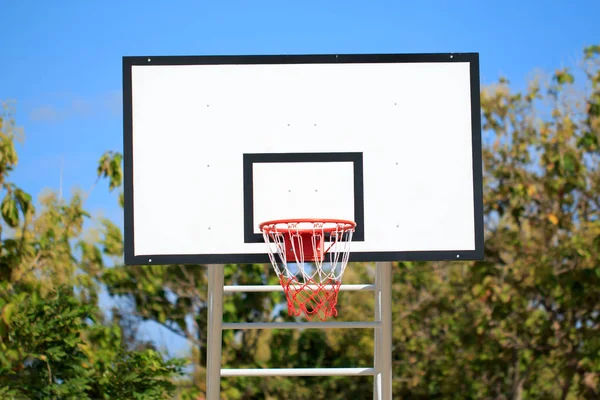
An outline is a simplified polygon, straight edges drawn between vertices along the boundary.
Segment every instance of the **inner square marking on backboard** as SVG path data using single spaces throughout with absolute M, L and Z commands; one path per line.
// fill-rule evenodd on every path
M 245 243 L 262 243 L 264 240 L 262 234 L 255 232 L 255 226 L 262 221 L 255 221 L 254 214 L 254 182 L 253 165 L 257 163 L 317 163 L 329 162 L 334 163 L 347 162 L 351 162 L 353 167 L 353 186 L 354 220 L 357 224 L 353 237 L 353 241 L 364 241 L 364 200 L 363 177 L 363 152 L 343 152 L 339 153 L 269 153 L 243 154 L 244 200 L 244 239 Z M 296 217 L 292 215 L 291 218 Z

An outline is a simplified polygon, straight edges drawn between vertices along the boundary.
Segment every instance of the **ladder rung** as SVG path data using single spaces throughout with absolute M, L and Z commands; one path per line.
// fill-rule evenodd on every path
M 356 322 L 265 322 L 243 323 L 222 323 L 222 329 L 244 330 L 253 329 L 327 329 L 350 328 L 376 328 L 382 325 L 381 323 L 376 321 L 365 321 L 363 322 L 360 321 Z
M 254 292 L 283 292 L 284 290 L 282 286 L 278 285 L 224 285 L 224 293 L 229 294 L 233 293 Z M 375 285 L 373 284 L 341 284 L 339 291 L 375 291 Z M 307 285 L 308 288 L 315 290 L 319 287 L 315 285 Z
M 375 368 L 269 368 L 259 369 L 221 369 L 221 376 L 224 377 L 260 376 L 371 376 L 375 375 Z

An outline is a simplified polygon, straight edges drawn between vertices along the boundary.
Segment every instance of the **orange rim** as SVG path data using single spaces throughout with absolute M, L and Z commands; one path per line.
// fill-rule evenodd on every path
M 303 219 L 280 219 L 263 222 L 259 224 L 259 229 L 264 232 L 269 233 L 276 232 L 280 233 L 295 232 L 312 232 L 316 230 L 326 232 L 334 232 L 338 230 L 342 230 L 344 231 L 353 229 L 356 227 L 356 223 L 352 221 L 340 219 L 333 219 L 305 218 Z M 295 223 L 322 223 L 324 227 L 314 228 L 280 227 L 277 225 L 286 224 L 293 224 Z M 326 226 L 331 223 L 334 226 Z

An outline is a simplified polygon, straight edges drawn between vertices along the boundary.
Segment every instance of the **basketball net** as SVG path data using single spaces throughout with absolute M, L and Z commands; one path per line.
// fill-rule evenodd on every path
M 316 315 L 323 321 L 332 316 L 337 316 L 337 300 L 343 274 L 349 259 L 350 245 L 356 224 L 350 221 L 338 220 L 278 220 L 266 222 L 260 225 L 268 251 L 271 263 L 285 293 L 288 305 L 288 314 L 295 316 L 305 315 L 309 321 Z

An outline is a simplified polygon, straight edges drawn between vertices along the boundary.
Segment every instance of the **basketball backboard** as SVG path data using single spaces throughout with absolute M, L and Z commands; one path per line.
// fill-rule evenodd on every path
M 218 263 L 270 262 L 258 223 L 269 220 L 288 218 L 335 218 L 356 221 L 350 261 L 443 260 L 478 259 L 483 256 L 482 174 L 478 54 L 472 53 L 454 54 L 425 54 L 124 57 L 125 264 Z

